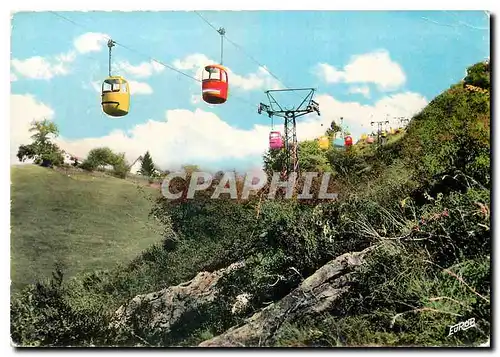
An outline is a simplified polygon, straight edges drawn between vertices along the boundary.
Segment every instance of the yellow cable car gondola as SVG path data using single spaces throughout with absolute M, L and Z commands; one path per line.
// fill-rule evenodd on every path
M 122 76 L 111 76 L 111 48 L 116 44 L 111 38 L 108 42 L 109 52 L 109 76 L 104 81 L 102 85 L 101 103 L 103 112 L 112 117 L 120 117 L 128 114 L 130 105 L 130 91 L 129 84 Z
M 318 139 L 319 141 L 319 146 L 320 148 L 325 150 L 329 148 L 330 144 L 330 140 L 329 140 L 328 136 L 322 136 Z

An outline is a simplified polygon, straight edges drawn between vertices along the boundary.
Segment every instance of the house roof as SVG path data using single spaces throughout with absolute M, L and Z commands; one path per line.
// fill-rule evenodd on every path
M 133 163 L 129 166 L 129 169 L 135 165 L 138 161 L 142 161 L 143 157 L 142 159 L 142 155 L 141 155 L 135 159 Z

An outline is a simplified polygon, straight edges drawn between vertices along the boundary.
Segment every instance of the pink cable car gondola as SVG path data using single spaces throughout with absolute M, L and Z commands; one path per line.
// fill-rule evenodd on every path
M 283 144 L 283 140 L 280 132 L 278 131 L 271 131 L 269 135 L 269 143 L 270 149 L 275 150 L 280 149 L 284 146 Z

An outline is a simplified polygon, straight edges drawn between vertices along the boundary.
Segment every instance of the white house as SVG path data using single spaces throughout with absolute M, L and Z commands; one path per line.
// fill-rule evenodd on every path
M 143 156 L 139 156 L 132 164 L 130 167 L 129 172 L 132 174 L 138 175 L 142 175 L 140 171 L 141 169 Z M 155 168 L 155 173 L 158 174 L 161 172 L 158 168 Z
M 64 164 L 72 165 L 77 161 L 81 163 L 83 161 L 82 159 L 64 151 L 62 152 L 63 156 L 63 160 Z
M 141 175 L 140 171 L 142 163 L 142 156 L 139 156 L 132 164 L 129 171 L 131 174 L 140 175 Z

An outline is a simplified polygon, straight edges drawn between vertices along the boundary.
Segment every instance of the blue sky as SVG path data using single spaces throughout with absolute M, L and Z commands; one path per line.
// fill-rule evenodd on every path
M 105 146 L 125 153 L 130 161 L 148 149 L 162 168 L 190 162 L 217 168 L 259 166 L 262 153 L 266 149 L 270 118 L 255 112 L 260 101 L 266 103 L 265 90 L 280 84 L 253 60 L 263 65 L 288 87 L 315 87 L 323 116 L 310 115 L 298 126 L 299 139 L 315 138 L 323 129 L 321 123 L 326 124 L 342 116 L 355 136 L 371 131 L 369 119 L 413 114 L 443 90 L 463 78 L 466 67 L 489 56 L 489 21 L 484 12 L 458 11 L 251 11 L 209 11 L 200 13 L 217 28 L 223 26 L 229 39 L 241 47 L 224 42 L 224 64 L 230 68 L 230 97 L 224 105 L 210 106 L 200 101 L 200 84 L 158 64 L 154 59 L 196 77 L 201 66 L 211 59 L 220 61 L 220 36 L 194 12 L 60 12 L 74 24 L 48 12 L 16 13 L 12 20 L 11 59 L 11 158 L 20 144 L 26 142 L 29 121 L 44 116 L 54 120 L 60 129 L 59 144 L 68 151 L 83 157 L 92 147 Z M 131 113 L 119 119 L 107 117 L 100 109 L 100 95 L 96 88 L 108 74 L 106 35 L 127 47 L 116 46 L 113 50 L 114 74 L 121 74 L 132 83 Z M 275 119 L 275 127 L 280 129 L 279 121 Z

